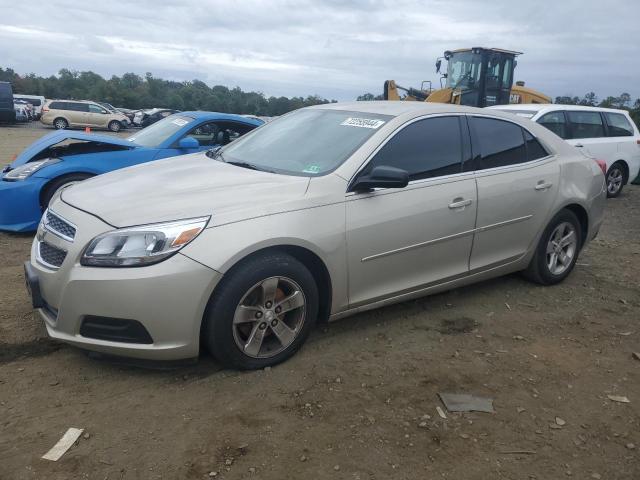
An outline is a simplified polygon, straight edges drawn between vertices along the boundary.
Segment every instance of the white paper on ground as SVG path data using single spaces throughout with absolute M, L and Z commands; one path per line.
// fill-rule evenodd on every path
M 41 457 L 44 459 L 55 461 L 59 460 L 66 452 L 78 439 L 83 432 L 83 429 L 69 428 L 60 440 L 44 455 Z

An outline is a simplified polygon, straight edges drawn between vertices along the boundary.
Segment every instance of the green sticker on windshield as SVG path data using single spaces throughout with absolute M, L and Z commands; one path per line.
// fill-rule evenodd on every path
M 307 166 L 303 171 L 303 173 L 309 173 L 316 174 L 320 172 L 320 167 L 316 165 L 309 165 L 311 166 Z

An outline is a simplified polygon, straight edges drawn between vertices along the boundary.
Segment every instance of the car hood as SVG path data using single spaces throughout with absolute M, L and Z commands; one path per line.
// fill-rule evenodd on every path
M 203 152 L 153 162 L 116 171 L 90 179 L 64 190 L 60 198 L 66 203 L 94 215 L 115 227 L 138 225 L 212 215 L 211 226 L 260 216 L 295 208 L 296 201 L 303 198 L 309 184 L 310 178 L 275 174 L 242 168 L 209 158 Z
M 113 136 L 78 132 L 71 132 L 64 130 L 52 132 L 42 137 L 37 141 L 33 143 L 22 152 L 16 158 L 11 164 L 12 168 L 22 165 L 31 161 L 34 157 L 48 148 L 56 145 L 68 140 L 74 140 L 95 142 L 99 144 L 112 145 L 129 148 L 138 148 L 138 145 L 125 139 Z

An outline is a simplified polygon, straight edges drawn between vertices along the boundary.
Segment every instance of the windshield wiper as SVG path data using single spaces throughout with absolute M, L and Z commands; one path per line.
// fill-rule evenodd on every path
M 225 161 L 225 164 L 226 163 L 240 167 L 258 171 L 263 171 L 273 173 L 273 172 L 269 170 L 251 163 L 239 161 Z

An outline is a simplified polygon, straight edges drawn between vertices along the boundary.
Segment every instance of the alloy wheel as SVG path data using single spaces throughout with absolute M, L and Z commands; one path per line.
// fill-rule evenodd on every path
M 554 275 L 561 275 L 570 267 L 578 249 L 578 236 L 574 225 L 568 222 L 563 222 L 554 229 L 548 241 L 546 252 L 546 261 L 549 271 Z
M 621 189 L 623 181 L 624 176 L 622 170 L 614 165 L 607 175 L 607 190 L 610 195 L 615 195 Z
M 282 352 L 292 344 L 300 332 L 305 322 L 306 304 L 306 298 L 300 286 L 290 278 L 284 277 L 270 277 L 256 284 L 247 291 L 236 308 L 233 320 L 233 334 L 236 345 L 245 355 L 255 358 L 270 358 Z

